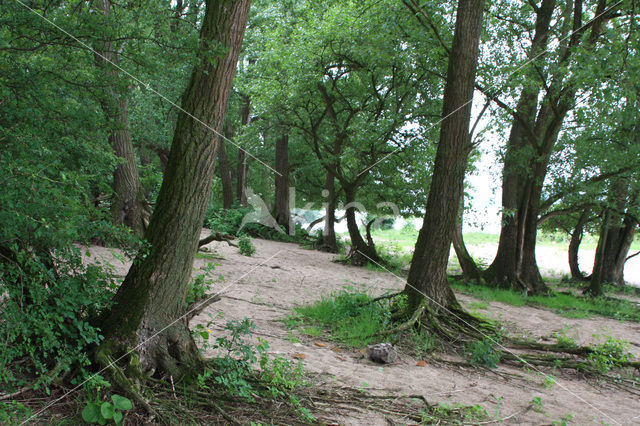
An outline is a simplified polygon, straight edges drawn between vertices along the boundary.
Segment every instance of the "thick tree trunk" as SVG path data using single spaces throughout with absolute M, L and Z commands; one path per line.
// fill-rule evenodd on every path
M 137 363 L 136 368 L 143 371 L 158 371 L 175 377 L 191 371 L 199 365 L 200 357 L 184 318 L 186 292 L 191 275 L 194 256 L 198 246 L 199 237 L 210 194 L 218 138 L 201 123 L 207 123 L 220 133 L 250 6 L 250 0 L 212 0 L 206 2 L 206 10 L 200 35 L 199 65 L 193 70 L 190 82 L 182 98 L 182 108 L 186 111 L 179 114 L 168 163 L 156 207 L 145 235 L 150 247 L 137 257 L 114 298 L 114 306 L 102 317 L 101 326 L 106 339 L 98 350 L 97 357 L 102 360 L 125 353 L 131 348 L 137 349 L 129 361 Z M 218 58 L 211 58 L 211 45 L 224 47 Z
M 217 149 L 217 155 L 221 180 L 223 205 L 223 209 L 228 210 L 233 206 L 234 199 L 232 179 L 226 151 L 226 141 L 219 141 Z M 233 129 L 230 123 L 228 121 L 225 126 L 225 131 L 224 133 L 227 138 L 232 138 L 233 134 Z
M 288 134 L 284 131 L 276 138 L 275 161 L 275 185 L 274 216 L 277 223 L 285 229 L 285 232 L 290 233 L 294 228 L 293 220 L 290 209 L 289 178 L 288 149 Z
M 361 266 L 371 262 L 381 262 L 381 261 L 374 247 L 367 244 L 360 233 L 356 217 L 356 203 L 355 199 L 356 193 L 354 189 L 350 188 L 344 188 L 347 205 L 346 212 L 347 226 L 351 243 L 351 253 L 350 253 L 352 264 Z
M 335 180 L 332 174 L 327 171 L 325 187 L 327 199 L 325 210 L 325 216 L 323 232 L 323 245 L 324 249 L 335 254 L 338 250 L 338 246 L 335 231 L 335 213 L 336 207 L 335 184 Z
M 247 199 L 247 181 L 248 167 L 246 151 L 241 147 L 238 151 L 237 161 L 236 184 L 236 194 L 238 203 L 243 206 L 248 206 Z M 242 102 L 240 110 L 240 122 L 244 126 L 250 123 L 250 98 L 245 95 L 241 95 Z
M 588 294 L 592 296 L 601 296 L 603 293 L 603 269 L 606 243 L 610 226 L 610 210 L 606 209 L 603 216 L 599 240 L 597 245 L 593 268 L 590 281 L 590 285 L 585 290 L 585 294 Z
M 148 217 L 146 209 L 147 205 L 139 177 L 136 159 L 131 138 L 126 94 L 122 93 L 120 88 L 121 84 L 117 68 L 115 68 L 119 61 L 118 54 L 112 42 L 102 42 L 96 49 L 95 60 L 106 82 L 109 99 L 102 103 L 102 107 L 113 128 L 109 137 L 109 142 L 115 154 L 121 161 L 114 172 L 113 179 L 113 189 L 114 193 L 111 206 L 111 212 L 114 223 L 128 226 L 136 235 L 142 235 L 145 228 L 145 222 Z M 100 0 L 95 3 L 97 8 L 108 20 L 111 13 L 111 0 Z
M 459 0 L 453 44 L 449 59 L 442 114 L 443 118 L 423 225 L 418 237 L 405 291 L 409 298 L 409 309 L 417 309 L 427 298 L 431 311 L 437 312 L 444 308 L 457 307 L 457 301 L 447 279 L 447 263 L 453 234 L 456 224 L 468 157 L 471 150 L 469 126 L 479 45 L 479 39 L 481 31 L 484 0 Z
M 582 239 L 585 225 L 590 213 L 590 208 L 583 209 L 583 211 L 572 233 L 568 250 L 568 258 L 571 274 L 573 280 L 581 281 L 585 279 L 584 275 L 581 271 L 579 265 L 579 249 Z
M 478 282 L 481 277 L 481 271 L 477 266 L 474 260 L 467 250 L 463 237 L 463 223 L 464 201 L 464 193 L 461 198 L 458 219 L 452 236 L 452 240 L 455 253 L 463 273 L 463 277 L 465 280 Z

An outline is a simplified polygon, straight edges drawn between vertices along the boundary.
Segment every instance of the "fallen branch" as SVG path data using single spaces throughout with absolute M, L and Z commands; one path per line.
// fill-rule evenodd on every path
M 214 241 L 227 242 L 227 244 L 234 247 L 239 247 L 236 244 L 231 242 L 234 238 L 233 236 L 226 234 L 222 234 L 219 232 L 215 232 L 204 238 L 199 241 L 198 246 L 199 248 L 210 243 Z

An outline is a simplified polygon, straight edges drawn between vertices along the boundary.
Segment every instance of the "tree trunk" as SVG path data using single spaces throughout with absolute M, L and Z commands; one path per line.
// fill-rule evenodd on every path
M 347 204 L 346 212 L 347 226 L 351 242 L 350 257 L 353 265 L 361 266 L 373 262 L 381 262 L 381 260 L 377 254 L 375 247 L 367 244 L 360 233 L 356 217 L 356 203 L 355 198 L 356 194 L 354 188 L 344 188 Z
M 284 228 L 286 233 L 291 233 L 294 227 L 290 209 L 289 184 L 288 144 L 288 134 L 284 131 L 276 138 L 275 161 L 275 169 L 277 173 L 275 175 L 275 200 L 274 205 L 275 209 L 274 216 L 277 223 Z
M 494 260 L 485 273 L 485 278 L 489 281 L 503 287 L 517 286 L 518 280 L 518 271 L 521 260 L 524 240 L 526 215 L 523 204 L 525 182 L 527 170 L 523 170 L 522 164 L 527 164 L 530 156 L 524 149 L 527 144 L 527 139 L 533 131 L 532 127 L 536 117 L 538 98 L 542 85 L 538 83 L 529 82 L 523 88 L 515 112 L 507 145 L 503 173 L 502 196 L 502 223 L 498 249 Z M 544 0 L 536 13 L 535 35 L 528 56 L 531 60 L 547 48 L 551 20 L 556 2 L 555 0 Z
M 600 235 L 597 246 L 596 251 L 593 270 L 591 276 L 590 285 L 585 289 L 584 293 L 593 296 L 601 296 L 603 293 L 603 268 L 604 262 L 606 241 L 607 241 L 610 224 L 610 210 L 606 209 L 603 216 Z
M 234 199 L 232 179 L 227 156 L 226 149 L 226 141 L 219 141 L 217 149 L 217 155 L 221 180 L 223 205 L 223 209 L 228 210 L 233 206 Z M 225 131 L 224 133 L 226 137 L 231 139 L 233 136 L 233 129 L 230 123 L 228 121 L 225 125 Z
M 450 246 L 458 215 L 468 157 L 471 150 L 469 126 L 479 45 L 479 39 L 482 27 L 484 0 L 459 0 L 453 44 L 449 59 L 444 96 L 441 128 L 423 226 L 419 233 L 405 291 L 409 298 L 409 308 L 415 310 L 427 299 L 432 312 L 439 312 L 442 308 L 457 307 L 458 303 L 447 279 L 447 266 Z
M 464 242 L 463 235 L 463 223 L 464 201 L 464 193 L 461 198 L 458 218 L 452 237 L 453 246 L 459 263 L 463 273 L 463 278 L 468 281 L 473 281 L 478 282 L 481 277 L 481 272 L 471 255 L 469 253 Z
M 117 158 L 121 161 L 114 172 L 113 181 L 113 189 L 114 193 L 111 206 L 111 212 L 114 223 L 128 226 L 136 235 L 142 235 L 145 228 L 145 221 L 148 217 L 146 210 L 147 205 L 139 177 L 137 164 L 130 132 L 128 112 L 128 105 L 126 94 L 121 92 L 120 86 L 122 85 L 116 66 L 119 62 L 119 55 L 112 42 L 102 42 L 96 49 L 95 61 L 105 80 L 109 99 L 102 102 L 102 107 L 112 127 L 108 140 Z M 111 0 L 99 0 L 96 4 L 97 9 L 101 11 L 108 22 L 111 12 Z
M 247 180 L 248 168 L 246 151 L 241 146 L 238 151 L 236 175 L 237 180 L 236 185 L 236 194 L 239 205 L 248 206 L 247 199 Z M 240 119 L 243 126 L 249 124 L 250 120 L 250 98 L 246 95 L 241 95 L 242 102 L 240 110 Z
M 582 240 L 584 228 L 590 213 L 590 208 L 583 209 L 583 211 L 572 233 L 568 251 L 568 258 L 571 274 L 573 280 L 581 281 L 585 279 L 584 275 L 581 271 L 579 265 L 579 247 Z
M 325 188 L 327 199 L 325 210 L 325 218 L 323 232 L 323 245 L 324 249 L 332 253 L 336 253 L 338 250 L 338 246 L 335 231 L 335 213 L 336 207 L 335 184 L 335 180 L 332 174 L 327 170 Z
M 136 352 L 130 359 L 137 371 L 157 371 L 177 377 L 190 372 L 200 364 L 200 356 L 182 314 L 185 310 L 185 297 L 211 188 L 218 137 L 204 126 L 202 121 L 221 132 L 227 104 L 250 6 L 250 0 L 206 1 L 206 10 L 200 35 L 199 65 L 193 70 L 189 84 L 182 98 L 182 108 L 186 111 L 179 114 L 166 171 L 153 215 L 144 236 L 150 246 L 137 257 L 114 298 L 114 305 L 103 316 L 100 324 L 106 338 L 97 353 L 97 359 L 103 360 L 126 353 L 132 347 Z M 219 53 L 217 58 L 211 58 L 211 46 L 220 46 Z

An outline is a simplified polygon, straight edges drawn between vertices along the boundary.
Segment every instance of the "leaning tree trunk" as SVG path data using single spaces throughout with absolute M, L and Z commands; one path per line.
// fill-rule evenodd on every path
M 275 189 L 274 216 L 277 223 L 284 228 L 286 233 L 290 233 L 294 227 L 290 209 L 289 178 L 288 149 L 288 135 L 285 130 L 276 138 L 275 161 L 275 168 L 277 173 L 275 175 Z
M 135 154 L 131 137 L 126 94 L 122 93 L 120 87 L 122 85 L 118 71 L 116 67 L 119 61 L 119 55 L 114 46 L 112 41 L 100 43 L 96 48 L 95 60 L 98 67 L 102 72 L 109 99 L 102 102 L 102 107 L 113 128 L 108 138 L 110 144 L 116 156 L 120 161 L 114 172 L 113 179 L 113 197 L 111 207 L 111 212 L 114 223 L 128 226 L 136 235 L 142 235 L 145 228 L 145 221 L 148 217 L 143 189 L 139 177 Z M 101 11 L 107 21 L 111 14 L 111 0 L 100 0 L 96 3 L 96 8 Z
M 335 184 L 335 179 L 331 173 L 327 170 L 325 188 L 327 199 L 325 210 L 325 218 L 322 237 L 323 241 L 323 248 L 330 252 L 335 253 L 338 251 L 338 246 L 335 231 L 335 213 L 336 207 Z
M 228 97 L 231 87 L 250 6 L 250 0 L 211 0 L 206 2 L 206 10 L 200 35 L 199 65 L 193 70 L 189 84 L 182 98 L 182 107 L 185 112 L 180 112 L 173 139 L 169 160 L 154 212 L 144 236 L 149 246 L 135 260 L 124 281 L 114 298 L 114 305 L 104 314 L 101 323 L 105 338 L 96 355 L 102 363 L 135 347 L 135 354 L 129 359 L 142 371 L 158 371 L 173 376 L 181 376 L 199 365 L 200 357 L 185 320 L 181 316 L 185 310 L 185 297 L 210 192 L 214 171 L 217 137 L 202 122 L 221 132 Z M 220 46 L 218 57 L 212 59 L 211 46 Z
M 230 209 L 233 205 L 234 199 L 232 179 L 226 149 L 226 141 L 219 141 L 217 149 L 217 155 L 221 180 L 223 205 L 223 209 L 226 210 Z M 233 128 L 228 120 L 224 127 L 225 129 L 224 133 L 226 137 L 231 139 L 233 136 Z
M 590 208 L 585 208 L 582 212 L 580 217 L 572 233 L 568 250 L 568 259 L 572 280 L 581 281 L 585 280 L 585 276 L 581 271 L 579 265 L 579 247 L 583 238 L 584 228 L 590 213 Z
M 467 250 L 463 237 L 463 223 L 464 201 L 464 193 L 461 198 L 458 218 L 452 237 L 453 246 L 465 280 L 479 282 L 481 277 L 481 271 L 477 266 L 474 260 Z
M 418 237 L 405 290 L 408 296 L 409 308 L 416 311 L 427 297 L 431 312 L 438 312 L 445 308 L 459 306 L 447 279 L 447 265 L 452 237 L 456 224 L 468 157 L 471 150 L 469 126 L 480 37 L 484 4 L 484 0 L 459 0 L 452 50 L 450 54 L 444 96 L 441 129 L 423 225 Z
M 367 244 L 360 233 L 356 217 L 356 203 L 355 199 L 356 193 L 354 188 L 344 188 L 347 205 L 346 212 L 347 226 L 351 243 L 351 252 L 350 254 L 352 263 L 355 265 L 361 266 L 371 262 L 376 262 L 380 264 L 381 260 L 376 251 L 374 246 Z

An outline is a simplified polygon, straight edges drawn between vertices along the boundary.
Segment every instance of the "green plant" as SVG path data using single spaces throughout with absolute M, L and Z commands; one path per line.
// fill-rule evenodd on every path
M 567 426 L 569 422 L 573 419 L 574 415 L 571 413 L 569 413 L 567 414 L 558 420 L 552 422 L 552 425 L 556 426 Z
M 535 396 L 530 402 L 531 405 L 534 411 L 538 412 L 542 412 L 543 410 L 543 405 L 542 398 L 539 396 Z
M 9 400 L 11 401 L 0 401 L 0 424 L 20 424 L 27 421 L 32 415 L 32 413 L 30 409 L 19 402 Z
M 555 384 L 556 380 L 554 376 L 549 375 L 545 375 L 544 378 L 544 388 L 547 389 L 552 389 Z
M 600 373 L 605 374 L 618 365 L 628 361 L 635 356 L 629 351 L 629 343 L 625 341 L 616 338 L 610 335 L 608 335 L 603 343 L 596 345 L 592 347 L 593 351 L 588 357 L 589 363 Z
M 364 291 L 357 291 L 348 286 L 344 290 L 334 293 L 312 304 L 298 307 L 294 310 L 298 315 L 287 319 L 288 324 L 295 327 L 299 327 L 307 322 L 327 328 L 331 331 L 330 338 L 354 347 L 361 347 L 371 343 L 373 336 L 389 324 L 390 311 L 387 307 L 372 302 L 372 298 Z
M 132 403 L 128 398 L 115 394 L 111 395 L 111 396 L 111 402 L 107 401 L 101 402 L 99 400 L 88 402 L 82 411 L 82 419 L 87 423 L 92 424 L 96 423 L 101 425 L 105 425 L 111 421 L 117 425 L 121 425 L 124 418 L 123 412 L 132 409 Z
M 495 342 L 488 338 L 470 343 L 465 347 L 470 356 L 470 362 L 474 364 L 480 365 L 491 368 L 496 368 L 501 358 L 502 354 L 500 350 L 495 348 Z
M 209 278 L 211 273 L 214 271 L 216 265 L 210 262 L 204 269 L 204 272 L 196 275 L 196 276 L 189 284 L 185 301 L 187 307 L 204 299 L 207 293 L 211 288 L 214 283 L 214 281 Z M 218 276 L 220 281 L 224 280 L 223 276 Z
M 238 246 L 240 253 L 246 256 L 251 256 L 255 253 L 256 249 L 255 245 L 252 242 L 250 237 L 246 235 L 243 235 L 239 237 L 238 242 Z

